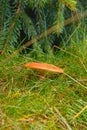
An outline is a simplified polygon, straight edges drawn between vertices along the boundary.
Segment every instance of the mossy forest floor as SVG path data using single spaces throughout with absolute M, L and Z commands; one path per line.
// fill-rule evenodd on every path
M 0 57 L 0 129 L 3 130 L 87 130 L 87 106 L 82 112 L 82 113 L 77 113 L 80 112 L 87 104 L 87 39 L 86 39 L 81 42 L 81 45 L 77 45 L 77 43 L 74 43 L 70 46 L 66 48 L 62 48 L 62 50 L 57 50 L 57 47 L 54 55 L 50 50 L 49 54 L 46 54 L 42 52 L 39 53 L 35 52 L 31 52 L 28 54 L 24 55 L 20 54 L 14 55 L 10 58 L 11 54 L 7 53 L 4 55 Z M 44 62 L 53 64 L 64 69 L 64 72 L 68 74 L 70 77 L 66 75 L 62 74 L 56 74 L 45 72 L 45 75 L 43 79 L 39 79 L 39 73 L 30 69 L 26 69 L 24 68 L 24 64 L 31 61 Z M 78 114 L 77 117 L 74 116 Z

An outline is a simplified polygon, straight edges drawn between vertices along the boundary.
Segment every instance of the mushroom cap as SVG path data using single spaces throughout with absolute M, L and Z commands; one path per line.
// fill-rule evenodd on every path
M 35 62 L 31 62 L 24 64 L 24 67 L 27 68 L 38 70 L 42 70 L 49 71 L 57 73 L 57 72 L 60 73 L 64 73 L 63 69 L 56 66 L 52 64 L 43 63 Z

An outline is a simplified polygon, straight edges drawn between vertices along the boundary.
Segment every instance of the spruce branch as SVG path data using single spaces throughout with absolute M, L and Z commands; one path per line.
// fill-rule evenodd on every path
M 22 0 L 20 0 L 19 3 L 17 10 L 13 19 L 13 22 L 11 24 L 11 26 L 10 26 L 8 35 L 6 39 L 3 47 L 1 51 L 1 55 L 4 54 L 4 53 L 9 42 L 9 40 L 13 31 L 15 23 L 18 18 L 21 6 L 22 2 Z
M 14 51 L 12 55 L 6 58 L 7 59 L 2 62 L 6 62 L 6 60 L 7 60 L 20 52 L 28 47 L 34 43 L 38 40 L 39 40 L 45 36 L 46 36 L 46 33 L 48 35 L 52 33 L 57 29 L 55 28 L 59 25 L 55 25 L 53 26 L 46 31 L 37 36 L 31 40 L 25 43 L 25 45 L 21 46 L 18 50 Z M 77 16 L 76 14 L 73 18 L 68 18 L 68 19 L 64 21 L 64 26 L 65 26 L 73 22 L 73 21 L 77 21 L 79 16 L 79 20 L 80 19 L 83 17 L 87 16 L 87 10 L 85 11 L 81 14 L 78 14 L 78 17 Z M 3 53 L 2 52 L 2 54 L 3 54 Z
M 60 29 L 60 28 L 57 24 L 53 26 L 44 32 L 37 36 L 31 40 L 25 43 L 25 45 L 21 46 L 21 48 L 17 51 L 21 51 L 28 47 L 34 43 L 38 40 L 40 40 L 42 38 L 47 34 L 48 35 L 52 33 L 57 29 L 55 28 Z M 83 17 L 87 16 L 87 10 L 85 11 L 81 14 L 78 14 L 78 17 L 77 16 L 76 14 L 73 18 L 67 18 L 69 19 L 65 20 L 63 24 L 65 25 L 63 26 L 65 26 L 73 22 L 73 21 L 77 21 L 79 16 L 79 20 L 80 19 Z
M 1 25 L 0 30 L 1 32 L 4 22 L 4 0 L 2 0 L 2 8 L 1 21 Z

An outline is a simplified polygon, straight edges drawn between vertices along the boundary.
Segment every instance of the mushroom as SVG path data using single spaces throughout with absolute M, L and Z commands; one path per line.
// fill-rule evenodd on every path
M 36 70 L 40 70 L 44 72 L 44 71 L 48 71 L 56 73 L 62 73 L 75 82 L 81 86 L 86 88 L 87 90 L 87 87 L 82 84 L 77 80 L 73 78 L 73 77 L 66 73 L 65 73 L 63 69 L 56 66 L 52 64 L 44 63 L 34 62 L 30 62 L 23 65 L 25 66 L 23 67 L 28 68 Z M 40 79 L 44 77 L 40 76 L 39 79 L 40 77 Z
M 29 69 L 39 70 L 40 73 L 39 78 L 39 79 L 43 79 L 44 77 L 44 71 L 48 71 L 56 73 L 63 73 L 63 69 L 56 66 L 52 64 L 43 63 L 35 62 L 30 62 L 26 64 L 24 64 L 25 69 L 26 68 L 31 68 Z
M 56 73 L 63 73 L 63 69 L 56 66 L 52 64 L 43 63 L 35 62 L 30 62 L 26 64 L 24 64 L 25 69 L 26 68 L 30 68 L 31 69 L 38 70 L 40 72 L 39 79 L 45 78 L 44 77 L 44 71 L 48 71 Z
M 64 72 L 63 69 L 51 64 L 44 63 L 34 62 L 30 62 L 26 64 L 24 64 L 25 69 L 26 68 L 28 68 L 32 69 L 37 70 L 50 71 L 55 73 L 59 72 L 57 73 L 63 73 Z

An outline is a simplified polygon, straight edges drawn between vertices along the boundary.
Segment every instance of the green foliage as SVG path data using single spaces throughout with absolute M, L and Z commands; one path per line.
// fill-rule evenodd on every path
M 71 10 L 75 10 L 76 8 L 76 4 L 77 4 L 76 0 L 62 0 L 65 4 L 65 5 L 71 9 Z
M 62 1 L 58 1 L 60 2 L 57 4 L 59 4 L 58 8 L 58 12 L 57 21 L 58 29 L 57 27 L 58 32 L 62 32 L 63 30 L 64 24 L 63 26 L 64 22 L 64 3 L 63 5 Z
M 23 22 L 22 24 L 23 30 L 26 35 L 28 35 L 28 39 L 30 39 L 31 36 L 32 38 L 36 36 L 37 33 L 36 32 L 34 25 L 32 21 L 28 16 L 27 14 L 22 11 L 21 14 L 21 18 Z M 25 27 L 25 25 L 26 25 L 26 26 Z
M 26 38 L 27 36 L 27 40 L 33 39 L 37 34 L 40 34 L 45 31 L 54 24 L 58 24 L 59 30 L 56 31 L 60 33 L 63 29 L 64 15 L 64 10 L 65 6 L 66 6 L 72 10 L 75 10 L 76 6 L 76 1 L 74 0 L 68 1 L 64 0 L 62 1 L 58 0 L 52 1 L 54 0 L 48 1 L 50 0 L 31 0 L 33 1 L 25 0 L 18 0 L 20 1 L 13 0 L 15 1 L 6 0 L 2 1 L 2 0 L 0 2 L 1 7 L 0 10 L 0 40 L 1 42 L 0 47 L 0 51 L 1 49 L 3 54 L 7 46 L 9 46 L 16 47 L 22 43 L 21 38 L 22 36 L 20 35 L 21 31 L 23 31 L 25 35 Z M 52 42 L 52 40 L 53 40 L 51 36 L 47 37 L 46 35 L 47 39 L 47 41 Z M 29 13 L 27 15 L 26 8 L 31 10 L 31 12 L 27 12 Z M 30 13 L 34 13 L 32 15 L 35 15 L 35 17 L 33 20 Z M 43 47 L 44 45 L 46 49 L 46 47 L 44 44 Z

